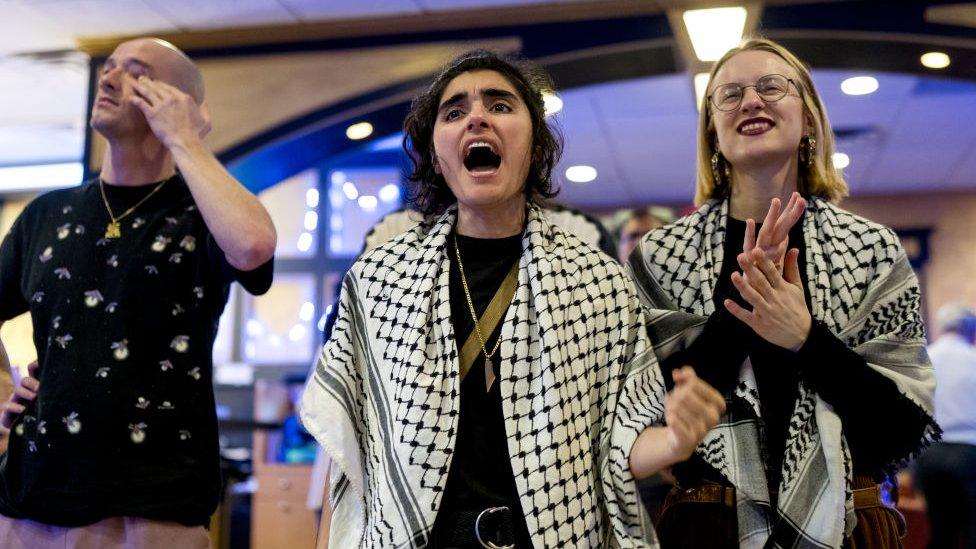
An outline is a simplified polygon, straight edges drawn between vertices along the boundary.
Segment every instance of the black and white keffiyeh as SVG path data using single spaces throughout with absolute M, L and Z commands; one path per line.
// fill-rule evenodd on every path
M 776 510 L 772 512 L 759 441 L 760 396 L 748 357 L 741 367 L 738 385 L 728 400 L 728 410 L 718 426 L 711 430 L 696 452 L 736 487 L 740 547 L 838 548 L 855 525 L 851 487 L 851 462 L 839 417 L 826 402 L 801 382 L 798 400 L 791 416 Z M 900 391 L 931 418 L 934 375 L 925 350 L 917 280 L 894 231 L 845 211 L 818 198 L 810 198 L 802 224 L 806 248 L 807 291 L 812 296 L 812 316 L 825 323 L 832 333 L 867 361 L 869 366 L 894 381 Z M 647 234 L 629 263 L 642 301 L 647 307 L 652 343 L 660 360 L 686 347 L 701 331 L 713 310 L 713 292 L 722 268 L 728 200 L 712 200 L 685 218 Z M 925 435 L 927 440 L 938 430 L 932 422 Z
M 570 234 L 592 247 L 602 251 L 611 257 L 616 257 L 616 246 L 611 235 L 598 220 L 577 209 L 556 203 L 548 203 L 540 208 L 549 223 L 558 227 L 565 233 Z M 424 220 L 424 215 L 415 210 L 404 208 L 387 214 L 372 226 L 365 236 L 362 254 L 421 224 Z
M 648 425 L 662 423 L 664 386 L 654 353 L 649 348 L 642 309 L 630 279 L 615 262 L 549 223 L 536 207 L 529 208 L 517 287 L 502 324 L 500 387 L 513 474 L 535 547 L 657 547 L 627 463 L 635 437 Z M 460 385 L 449 298 L 447 240 L 456 219 L 453 207 L 435 222 L 418 225 L 358 259 L 344 280 L 338 319 L 332 337 L 323 350 L 302 399 L 301 420 L 334 460 L 330 481 L 333 516 L 329 542 L 336 547 L 425 547 L 446 483 L 456 437 Z

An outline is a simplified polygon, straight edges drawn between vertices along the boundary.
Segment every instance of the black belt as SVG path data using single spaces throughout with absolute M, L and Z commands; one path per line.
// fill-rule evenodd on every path
M 512 514 L 510 508 L 502 506 L 470 511 L 464 510 L 450 513 L 444 520 L 445 527 L 435 532 L 430 546 L 441 548 L 466 548 L 471 547 L 493 549 L 511 549 L 515 547 L 515 537 Z

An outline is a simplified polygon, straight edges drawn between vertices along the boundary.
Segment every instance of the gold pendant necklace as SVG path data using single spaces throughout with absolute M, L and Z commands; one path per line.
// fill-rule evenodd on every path
M 117 220 L 113 220 L 107 224 L 105 234 L 105 238 L 112 239 L 121 237 L 121 227 Z
M 99 177 L 99 185 L 104 205 L 111 220 L 106 226 L 104 237 L 107 239 L 115 239 L 121 237 L 121 226 L 119 222 L 134 211 L 162 188 L 169 178 L 166 179 L 161 182 L 141 200 L 120 215 L 116 217 L 111 208 L 105 192 L 104 181 Z
M 486 338 L 481 329 L 477 314 L 466 279 L 459 249 L 457 242 L 457 235 L 454 236 L 454 246 L 458 264 L 458 268 L 467 303 L 482 350 L 485 360 L 485 372 L 486 392 L 490 390 L 495 379 L 494 368 L 494 362 L 491 357 L 498 351 L 502 339 L 500 335 L 491 351 L 488 351 Z

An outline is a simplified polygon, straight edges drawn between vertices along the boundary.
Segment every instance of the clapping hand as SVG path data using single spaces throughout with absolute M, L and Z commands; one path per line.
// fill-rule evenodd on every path
M 751 253 L 753 249 L 760 249 L 781 273 L 788 246 L 788 239 L 790 230 L 802 216 L 807 206 L 806 200 L 795 191 L 791 196 L 786 208 L 781 210 L 781 203 L 779 198 L 773 198 L 769 209 L 757 237 L 755 220 L 751 219 L 746 220 L 746 230 L 743 245 L 743 252 L 747 254 Z
M 798 248 L 790 249 L 785 258 L 784 272 L 780 273 L 774 264 L 760 249 L 756 248 L 749 254 L 744 253 L 736 257 L 743 273 L 736 272 L 731 275 L 733 284 L 752 308 L 751 312 L 730 299 L 723 301 L 727 310 L 765 340 L 784 348 L 796 351 L 805 343 L 812 326 L 812 318 L 807 308 L 798 265 Z
M 697 377 L 693 368 L 686 366 L 672 371 L 675 387 L 665 397 L 665 419 L 667 431 L 667 443 L 673 462 L 683 461 L 690 457 L 710 429 L 716 426 L 725 409 L 725 401 L 721 394 L 709 384 Z

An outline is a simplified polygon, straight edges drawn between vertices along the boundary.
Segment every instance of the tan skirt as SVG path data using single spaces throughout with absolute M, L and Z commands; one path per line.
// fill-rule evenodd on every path
M 85 527 L 69 528 L 48 525 L 24 519 L 13 519 L 0 515 L 0 545 L 5 549 L 152 549 L 156 548 L 207 549 L 211 547 L 208 531 L 203 526 L 189 527 L 177 523 L 127 517 L 113 517 Z

